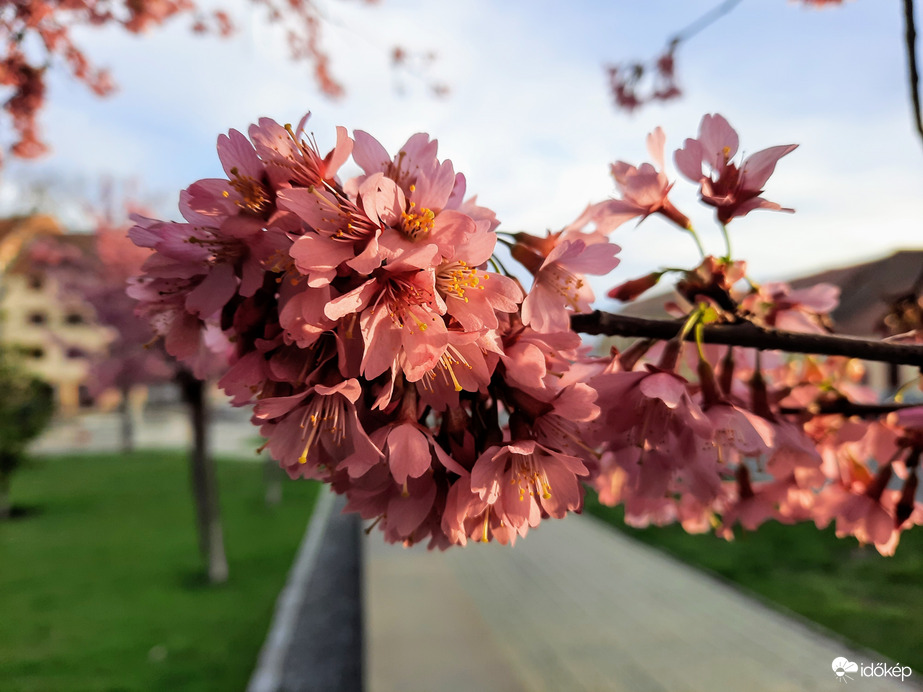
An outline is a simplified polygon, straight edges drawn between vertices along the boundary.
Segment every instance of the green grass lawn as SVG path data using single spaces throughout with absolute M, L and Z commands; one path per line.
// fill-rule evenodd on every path
M 38 459 L 13 477 L 12 500 L 27 512 L 9 522 L 0 522 L 0 689 L 5 692 L 128 691 L 173 690 L 185 692 L 243 690 L 253 668 L 268 627 L 276 597 L 283 586 L 318 492 L 316 483 L 284 481 L 283 503 L 270 509 L 265 505 L 261 463 L 219 462 L 219 486 L 230 577 L 228 584 L 212 588 L 204 582 L 197 548 L 186 461 L 181 453 L 145 452 L 125 456 L 109 454 Z
M 786 526 L 770 521 L 753 533 L 739 533 L 734 541 L 729 542 L 711 535 L 688 535 L 677 525 L 639 530 L 624 525 L 622 508 L 601 507 L 593 493 L 587 493 L 586 511 L 605 520 L 638 540 L 667 551 L 685 562 L 714 572 L 863 646 L 884 654 L 893 660 L 923 672 L 923 528 L 906 531 L 894 557 L 881 557 L 873 547 L 860 547 L 853 538 L 837 539 L 832 528 L 819 532 L 812 523 Z

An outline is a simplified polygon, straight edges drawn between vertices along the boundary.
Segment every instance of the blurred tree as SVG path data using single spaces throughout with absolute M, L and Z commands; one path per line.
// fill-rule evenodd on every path
M 50 386 L 27 373 L 18 362 L 15 355 L 7 350 L 0 350 L 0 391 L 4 392 L 0 400 L 0 521 L 11 517 L 10 485 L 12 475 L 22 463 L 25 457 L 27 444 L 43 430 L 50 420 L 53 412 L 53 393 Z
M 150 252 L 133 244 L 127 236 L 127 225 L 118 223 L 111 210 L 97 219 L 93 256 L 88 256 L 67 245 L 67 237 L 43 239 L 32 244 L 29 250 L 35 260 L 41 262 L 67 293 L 78 293 L 94 308 L 99 324 L 113 329 L 115 336 L 106 354 L 92 365 L 91 376 L 96 394 L 113 386 L 121 393 L 122 433 L 122 449 L 127 452 L 134 448 L 134 427 L 129 395 L 134 388 L 171 380 L 179 385 L 190 419 L 192 442 L 190 453 L 190 479 L 196 514 L 198 541 L 210 583 L 221 583 L 227 580 L 228 572 L 219 507 L 216 467 L 210 448 L 208 433 L 208 404 L 204 380 L 223 359 L 214 351 L 205 348 L 192 369 L 181 366 L 165 351 L 148 324 L 135 315 L 135 301 L 125 293 L 129 277 L 139 274 Z M 221 350 L 220 341 L 209 345 Z

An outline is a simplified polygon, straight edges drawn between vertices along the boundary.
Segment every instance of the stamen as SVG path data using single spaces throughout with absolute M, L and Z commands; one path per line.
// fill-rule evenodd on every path
M 566 303 L 575 310 L 579 311 L 580 290 L 584 285 L 584 281 L 566 270 L 554 264 L 544 271 L 548 277 L 550 285 L 565 299 Z
M 262 184 L 250 176 L 240 175 L 238 169 L 235 167 L 230 170 L 231 176 L 229 183 L 242 198 L 235 203 L 241 208 L 256 213 L 260 213 L 270 201 Z M 225 190 L 224 197 L 229 196 Z
M 411 211 L 402 213 L 402 230 L 405 235 L 412 240 L 416 241 L 428 237 L 434 227 L 435 213 L 431 210 L 424 207 L 417 211 L 413 211 L 414 203 L 410 202 Z
M 540 495 L 544 499 L 552 498 L 550 483 L 544 471 L 536 468 L 534 456 L 527 456 L 516 454 L 512 454 L 511 474 L 513 483 L 519 485 L 519 497 L 520 501 L 524 500 L 527 492 L 531 496 Z
M 297 460 L 301 464 L 305 464 L 310 453 L 312 446 L 318 438 L 318 434 L 328 434 L 330 439 L 338 446 L 342 445 L 346 434 L 345 425 L 341 425 L 341 412 L 344 404 L 338 395 L 316 395 L 306 407 L 299 427 L 306 430 L 306 437 L 303 433 L 304 447 L 302 453 Z
M 488 273 L 480 273 L 478 269 L 469 267 L 465 261 L 459 261 L 444 266 L 439 270 L 436 283 L 441 293 L 447 297 L 451 296 L 462 300 L 467 303 L 469 299 L 465 292 L 471 290 L 486 290 L 482 283 L 491 277 Z

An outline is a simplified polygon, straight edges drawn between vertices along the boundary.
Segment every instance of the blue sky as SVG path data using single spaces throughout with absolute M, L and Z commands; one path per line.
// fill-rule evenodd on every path
M 679 81 L 687 95 L 665 106 L 652 106 L 630 115 L 611 108 L 602 64 L 656 55 L 668 37 L 716 5 L 717 0 L 573 0 L 567 3 L 538 0 L 384 0 L 370 7 L 356 1 L 327 0 L 327 43 L 349 94 L 338 103 L 322 98 L 304 66 L 289 62 L 281 35 L 242 0 L 234 0 L 236 15 L 246 27 L 231 40 L 192 37 L 181 23 L 140 38 L 109 31 L 89 31 L 81 38 L 93 60 L 112 69 L 121 91 L 102 101 L 61 75 L 53 78 L 42 123 L 55 152 L 41 161 L 6 166 L 0 186 L 0 213 L 16 212 L 23 186 L 44 180 L 52 205 L 72 220 L 76 189 L 92 189 L 101 175 L 132 181 L 173 218 L 178 191 L 196 179 L 221 173 L 214 147 L 216 136 L 232 127 L 243 130 L 261 115 L 295 123 L 307 109 L 321 149 L 333 144 L 335 124 L 368 131 L 394 151 L 412 133 L 425 130 L 440 140 L 440 153 L 468 177 L 469 191 L 498 213 L 505 229 L 537 232 L 567 224 L 588 204 L 614 192 L 607 165 L 618 158 L 637 164 L 645 160 L 644 135 L 659 124 L 667 133 L 668 171 L 675 179 L 670 152 L 696 133 L 702 114 L 720 111 L 739 130 L 742 150 L 750 153 L 775 144 L 799 143 L 800 148 L 780 162 L 765 197 L 796 209 L 796 215 L 756 212 L 731 224 L 736 254 L 747 259 L 757 280 L 793 276 L 820 267 L 863 260 L 920 243 L 923 208 L 923 146 L 913 132 L 907 88 L 901 8 L 899 0 L 855 0 L 838 9 L 810 10 L 785 0 L 749 0 L 684 45 L 678 55 Z M 639 227 L 629 224 L 613 233 L 624 259 L 611 284 L 661 266 L 691 265 L 697 258 L 691 241 L 665 224 L 654 220 Z M 387 47 L 396 43 L 440 54 L 432 72 L 453 89 L 448 99 L 432 100 L 420 84 L 407 80 L 407 94 L 398 96 L 387 63 Z M 677 182 L 675 202 L 694 219 L 710 251 L 723 249 L 711 210 L 696 203 L 693 186 Z

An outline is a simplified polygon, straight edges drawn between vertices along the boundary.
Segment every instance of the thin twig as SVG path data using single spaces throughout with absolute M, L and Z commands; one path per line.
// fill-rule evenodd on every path
M 920 403 L 863 404 L 854 402 L 842 398 L 807 408 L 797 407 L 781 407 L 778 412 L 787 415 L 798 415 L 803 414 L 812 415 L 828 415 L 837 414 L 849 417 L 854 416 L 865 418 L 879 418 L 890 413 L 910 408 L 920 408 Z
M 720 5 L 715 7 L 679 31 L 669 40 L 668 44 L 675 45 L 686 40 L 697 34 L 734 9 L 743 0 L 727 0 Z
M 923 141 L 923 116 L 921 110 L 919 88 L 919 76 L 916 53 L 916 36 L 913 0 L 903 0 L 905 27 L 905 45 L 907 53 L 910 88 L 914 119 L 917 131 Z
M 891 343 L 848 337 L 790 332 L 760 327 L 748 322 L 737 324 L 705 326 L 703 337 L 706 343 L 741 346 L 765 350 L 779 350 L 792 353 L 843 356 L 871 361 L 901 364 L 923 367 L 923 346 Z M 671 320 L 654 320 L 596 311 L 591 313 L 571 316 L 571 325 L 574 330 L 584 334 L 651 338 L 667 340 L 676 336 L 682 330 L 683 322 Z M 686 339 L 691 340 L 695 335 L 689 334 Z

